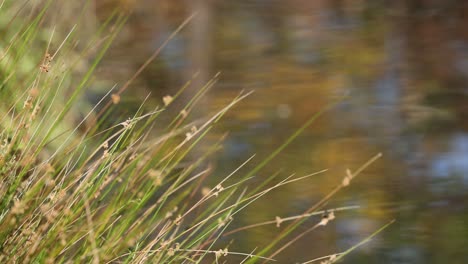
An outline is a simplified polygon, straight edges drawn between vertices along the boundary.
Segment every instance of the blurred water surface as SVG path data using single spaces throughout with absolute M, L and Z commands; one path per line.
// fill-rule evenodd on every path
M 237 219 L 237 227 L 301 213 L 320 199 L 342 180 L 347 168 L 355 169 L 376 153 L 382 152 L 385 156 L 370 167 L 329 203 L 327 208 L 358 204 L 361 209 L 336 214 L 336 221 L 307 235 L 277 257 L 280 263 L 291 263 L 291 259 L 305 261 L 346 250 L 392 219 L 397 222 L 370 242 L 356 250 L 346 258 L 345 263 L 468 263 L 468 99 L 468 5 L 466 1 L 369 0 L 319 0 L 267 1 L 263 0 L 209 1 L 147 1 L 141 0 L 101 69 L 105 76 L 114 81 L 125 80 L 159 47 L 184 19 L 194 12 L 199 13 L 181 33 L 176 36 L 142 75 L 129 93 L 138 98 L 151 91 L 155 99 L 172 93 L 199 71 L 194 87 L 199 87 L 220 70 L 221 80 L 213 87 L 198 110 L 207 115 L 228 104 L 241 90 L 256 91 L 227 115 L 223 124 L 212 137 L 230 131 L 216 163 L 216 175 L 222 178 L 256 152 L 255 162 L 269 154 L 316 112 L 346 95 L 340 103 L 321 117 L 255 178 L 257 182 L 280 169 L 283 178 L 294 172 L 299 176 L 327 168 L 328 172 L 282 188 L 250 206 Z M 251 251 L 266 244 L 278 234 L 278 228 L 272 225 L 237 234 L 231 250 Z M 95 6 L 102 18 L 114 4 L 109 2 Z M 311 218 L 297 230 L 293 237 L 317 222 L 320 218 Z

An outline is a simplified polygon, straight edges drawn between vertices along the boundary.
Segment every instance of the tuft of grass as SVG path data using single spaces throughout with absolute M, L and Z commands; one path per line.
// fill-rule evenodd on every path
M 302 177 L 289 176 L 274 184 L 274 174 L 262 184 L 252 188 L 248 182 L 269 162 L 319 116 L 322 112 L 316 114 L 273 153 L 248 172 L 241 174 L 241 169 L 255 159 L 253 155 L 214 186 L 205 187 L 206 178 L 213 173 L 209 160 L 222 145 L 223 137 L 195 157 L 188 158 L 224 114 L 250 94 L 242 92 L 226 106 L 207 118 L 190 122 L 190 116 L 204 94 L 218 81 L 220 74 L 216 74 L 186 105 L 179 109 L 180 113 L 157 136 L 153 135 L 159 117 L 168 109 L 175 111 L 173 104 L 189 85 L 190 80 L 174 96 L 165 96 L 159 107 L 151 108 L 144 102 L 136 112 L 127 117 L 112 116 L 112 110 L 119 107 L 125 92 L 132 82 L 159 53 L 162 47 L 155 52 L 124 85 L 111 87 L 106 95 L 86 114 L 80 117 L 81 96 L 93 79 L 95 70 L 127 19 L 129 14 L 116 9 L 96 32 L 94 36 L 81 51 L 76 48 L 77 41 L 81 41 L 75 33 L 81 19 L 65 33 L 46 29 L 51 6 L 56 3 L 51 0 L 36 4 L 8 0 L 1 3 L 0 34 L 5 41 L 0 46 L 0 74 L 2 78 L 0 89 L 0 197 L 0 263 L 198 263 L 208 261 L 218 262 L 231 256 L 244 256 L 243 262 L 273 261 L 275 256 L 301 238 L 297 237 L 285 242 L 280 242 L 305 219 L 318 214 L 326 214 L 310 231 L 325 225 L 335 217 L 334 213 L 356 207 L 335 208 L 323 211 L 323 205 L 363 170 L 378 158 L 379 154 L 353 173 L 349 171 L 337 188 L 305 212 L 230 231 L 229 226 L 243 209 L 270 192 L 283 186 L 326 171 L 322 170 Z M 289 220 L 293 222 L 278 233 L 278 237 L 258 253 L 231 252 L 228 247 L 217 242 L 224 236 L 266 224 L 275 224 L 279 227 Z M 163 46 L 190 21 L 189 17 L 174 33 Z M 90 61 L 80 75 L 78 68 L 85 61 Z

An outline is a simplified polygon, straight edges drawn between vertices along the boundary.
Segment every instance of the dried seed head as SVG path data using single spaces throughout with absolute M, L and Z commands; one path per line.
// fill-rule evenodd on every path
M 333 211 L 332 211 L 328 213 L 325 213 L 322 217 L 322 219 L 318 225 L 320 225 L 324 226 L 328 224 L 328 222 L 336 218 L 335 217 L 335 216 Z
M 30 119 L 31 121 L 35 119 L 40 109 L 41 109 L 39 105 L 36 105 L 33 110 L 31 114 Z
M 282 219 L 278 216 L 276 216 L 275 219 L 276 223 L 276 227 L 278 227 L 279 228 L 281 224 L 284 220 Z
M 39 94 L 39 89 L 36 87 L 32 88 L 31 88 L 29 92 L 29 95 L 34 98 L 36 98 Z
M 225 249 L 221 249 L 215 252 L 215 255 L 216 259 L 220 258 L 222 256 L 227 256 L 229 252 L 228 251 L 226 247 Z
M 190 140 L 193 136 L 190 132 L 188 132 L 184 135 L 186 135 L 186 140 Z
M 174 213 L 178 210 L 178 209 L 177 205 L 176 207 L 174 207 L 172 211 L 167 212 L 165 216 L 166 219 L 172 217 Z
M 330 256 L 329 259 L 324 261 L 320 262 L 320 264 L 329 264 L 334 263 L 337 259 L 338 255 L 336 254 L 334 254 Z
M 167 212 L 165 216 L 166 219 L 172 217 L 173 213 L 174 212 L 169 211 L 171 212 Z
M 346 171 L 346 175 L 343 179 L 342 184 L 343 187 L 345 187 L 349 185 L 351 180 L 352 180 L 353 176 L 350 170 L 348 168 Z
M 131 119 L 127 119 L 127 120 L 119 124 L 121 125 L 126 129 L 130 129 L 133 125 L 133 123 Z
M 163 102 L 165 106 L 167 106 L 173 101 L 173 97 L 169 95 L 167 95 L 163 97 Z
M 106 149 L 105 149 L 102 155 L 101 159 L 106 159 L 110 157 L 109 151 Z
M 332 211 L 330 212 L 329 212 L 328 216 L 328 220 L 330 220 L 330 221 L 335 219 L 335 216 L 333 211 Z
M 345 187 L 349 185 L 350 183 L 350 178 L 346 176 L 346 178 L 345 176 L 342 182 L 342 186 Z
M 182 220 L 182 216 L 180 215 L 179 214 L 175 220 L 174 219 L 174 223 L 176 226 L 180 225 L 180 224 Z
M 188 113 L 184 108 L 180 113 L 183 118 L 186 118 L 188 115 Z
M 207 196 L 210 192 L 210 188 L 206 187 L 204 187 L 201 189 L 201 193 L 203 196 Z
M 168 256 L 174 256 L 175 252 L 173 248 L 169 248 L 168 252 Z
M 15 215 L 23 214 L 25 210 L 25 205 L 21 202 L 19 200 L 15 200 L 14 203 L 13 207 L 12 207 L 11 212 L 14 216 Z
M 120 95 L 116 94 L 112 94 L 111 97 L 112 102 L 113 104 L 117 104 L 119 103 L 121 99 Z
M 55 170 L 51 164 L 50 163 L 46 163 L 48 164 L 45 164 L 45 171 L 48 173 L 54 173 L 55 171 Z
M 162 172 L 159 170 L 154 169 L 150 169 L 148 172 L 148 174 L 149 178 L 153 180 L 156 187 L 162 185 L 162 181 L 163 177 L 162 176 Z
M 33 102 L 33 98 L 30 96 L 28 96 L 28 97 L 24 103 L 23 106 L 24 109 L 31 109 L 33 107 L 32 100 Z
M 154 169 L 150 169 L 148 172 L 149 177 L 154 178 L 159 177 L 161 175 L 161 171 L 159 170 Z
M 50 69 L 50 66 L 47 64 L 42 64 L 41 66 L 40 64 L 40 68 L 41 72 L 46 73 L 48 73 Z

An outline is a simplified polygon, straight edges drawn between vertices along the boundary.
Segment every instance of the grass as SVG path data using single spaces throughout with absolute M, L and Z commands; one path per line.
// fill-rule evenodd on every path
M 2 179 L 0 189 L 0 263 L 199 263 L 224 261 L 230 257 L 241 257 L 245 263 L 274 261 L 274 257 L 307 233 L 325 225 L 335 217 L 334 212 L 355 209 L 351 207 L 323 210 L 324 204 L 363 170 L 378 158 L 380 153 L 354 172 L 350 171 L 331 193 L 303 213 L 233 230 L 228 228 L 243 209 L 270 192 L 287 184 L 299 181 L 326 170 L 299 177 L 292 175 L 278 181 L 272 176 L 259 186 L 249 188 L 249 181 L 323 113 L 317 113 L 272 154 L 259 162 L 249 172 L 241 173 L 244 166 L 255 161 L 253 155 L 229 175 L 221 175 L 222 180 L 210 188 L 204 186 L 213 169 L 207 163 L 222 145 L 224 135 L 196 158 L 190 156 L 225 113 L 249 95 L 243 92 L 218 112 L 202 120 L 188 121 L 199 100 L 219 79 L 218 73 L 181 109 L 174 109 L 174 103 L 190 84 L 190 81 L 173 96 L 166 96 L 158 107 L 151 109 L 146 101 L 129 117 L 113 116 L 113 110 L 120 107 L 123 93 L 151 61 L 155 59 L 163 47 L 157 50 L 122 87 L 115 86 L 87 113 L 80 117 L 81 95 L 95 77 L 93 73 L 128 17 L 128 13 L 117 10 L 110 15 L 83 49 L 76 48 L 79 37 L 75 33 L 81 18 L 65 34 L 47 26 L 50 6 L 55 5 L 55 1 L 45 1 L 40 4 L 14 1 L 3 1 L 0 10 L 2 17 L 0 34 L 5 41 L 1 44 L 0 71 L 2 78 L 0 90 L 0 175 Z M 220 238 L 258 226 L 276 224 L 281 230 L 270 244 L 257 252 L 230 252 L 228 246 L 219 242 Z M 306 219 L 317 214 L 323 214 L 322 219 L 300 236 L 284 241 L 286 237 Z M 153 136 L 158 119 L 167 110 L 180 112 L 158 136 Z M 78 74 L 78 64 L 93 58 L 86 66 L 85 72 Z M 163 46 L 189 22 L 189 17 L 174 33 Z M 110 119 L 116 122 L 103 123 Z

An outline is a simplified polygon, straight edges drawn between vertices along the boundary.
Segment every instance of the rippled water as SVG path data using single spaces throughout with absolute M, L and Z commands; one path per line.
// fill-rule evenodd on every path
M 385 156 L 366 170 L 347 188 L 335 195 L 325 208 L 358 205 L 360 209 L 336 213 L 336 221 L 307 235 L 278 256 L 279 263 L 290 263 L 291 259 L 303 261 L 330 254 L 345 251 L 394 218 L 395 223 L 370 242 L 357 249 L 345 259 L 345 263 L 468 263 L 468 132 L 468 86 L 468 5 L 463 1 L 283 1 L 240 0 L 236 1 L 195 1 L 185 4 L 181 1 L 140 1 L 132 18 L 108 57 L 103 71 L 109 72 L 109 79 L 127 78 L 175 29 L 194 9 L 200 12 L 184 31 L 175 37 L 138 80 L 139 95 L 151 90 L 156 98 L 175 91 L 195 73 L 200 72 L 195 85 L 201 85 L 220 70 L 221 78 L 205 99 L 199 112 L 210 113 L 223 107 L 242 90 L 256 92 L 228 114 L 218 132 L 231 131 L 215 164 L 218 175 L 226 175 L 254 153 L 256 163 L 275 149 L 316 112 L 338 101 L 255 178 L 257 183 L 280 169 L 282 178 L 294 172 L 299 176 L 325 169 L 329 171 L 301 182 L 284 187 L 248 208 L 238 220 L 239 226 L 300 214 L 331 191 L 334 186 L 340 183 L 347 168 L 354 170 L 379 151 Z M 278 235 L 278 228 L 272 225 L 236 235 L 238 250 L 249 251 L 266 244 Z M 312 218 L 302 225 L 292 237 L 304 231 L 320 219 Z

